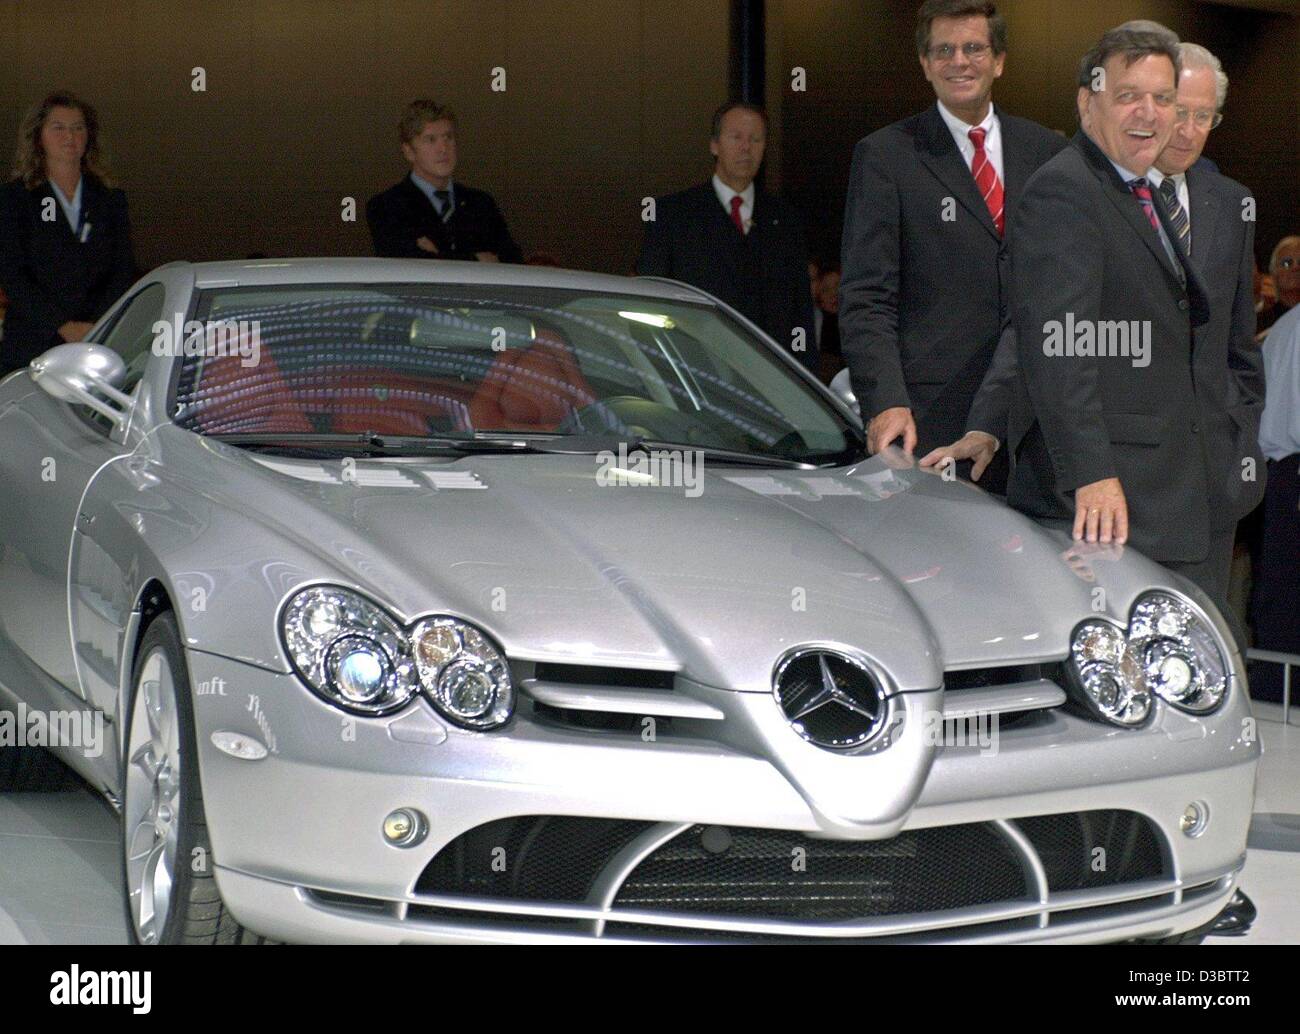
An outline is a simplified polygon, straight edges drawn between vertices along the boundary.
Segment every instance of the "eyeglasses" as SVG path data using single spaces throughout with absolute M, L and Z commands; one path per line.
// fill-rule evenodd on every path
M 1128 106 L 1138 103 L 1146 96 L 1150 96 L 1157 107 L 1165 108 L 1175 105 L 1175 96 L 1172 92 L 1149 93 L 1144 94 L 1136 91 L 1122 91 L 1115 98 L 1117 104 Z
M 960 50 L 970 61 L 977 61 L 982 59 L 993 50 L 989 44 L 972 41 L 961 45 Z M 947 62 L 952 60 L 956 55 L 958 48 L 951 44 L 942 44 L 928 48 L 927 53 L 931 60 Z
M 1198 129 L 1205 130 L 1216 128 L 1222 121 L 1223 114 L 1205 109 L 1199 109 L 1194 112 L 1182 107 L 1177 107 L 1175 111 L 1175 124 L 1182 124 L 1190 118 Z

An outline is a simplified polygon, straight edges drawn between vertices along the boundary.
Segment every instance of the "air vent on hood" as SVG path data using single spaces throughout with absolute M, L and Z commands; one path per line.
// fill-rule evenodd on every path
M 588 685 L 665 690 L 670 690 L 674 687 L 675 673 L 670 671 L 544 662 L 540 662 L 535 665 L 533 677 L 540 681 L 577 685 Z
M 674 691 L 675 673 L 661 670 L 540 662 L 533 666 L 532 674 L 521 677 L 521 689 L 535 701 L 535 715 L 578 727 L 631 732 L 639 729 L 641 718 L 722 720 L 724 713 L 711 703 Z

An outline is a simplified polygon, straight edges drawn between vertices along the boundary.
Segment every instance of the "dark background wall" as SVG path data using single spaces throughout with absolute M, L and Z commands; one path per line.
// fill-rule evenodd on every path
M 998 0 L 1008 23 L 1009 43 L 1005 73 L 995 86 L 994 101 L 1009 111 L 1072 135 L 1077 127 L 1074 84 L 1078 61 L 1104 30 L 1132 18 L 1151 18 L 1166 24 L 1183 38 L 1205 45 L 1219 56 L 1231 81 L 1223 124 L 1212 133 L 1205 152 L 1229 175 L 1250 186 L 1258 199 L 1257 251 L 1262 265 L 1277 239 L 1300 228 L 1300 2 L 1274 0 L 1254 6 L 1162 0 Z M 783 190 L 815 223 L 822 250 L 836 250 L 852 149 L 860 137 L 935 102 L 932 87 L 923 77 L 914 49 L 916 3 L 911 0 L 769 0 L 768 21 L 779 23 L 779 54 L 769 49 L 768 62 L 784 69 L 780 171 Z M 809 89 L 802 94 L 789 89 L 789 68 L 805 67 Z
M 428 94 L 454 105 L 461 119 L 461 179 L 495 192 L 525 250 L 552 252 L 563 264 L 623 273 L 630 270 L 640 243 L 640 199 L 704 180 L 709 172 L 708 117 L 729 89 L 727 0 L 0 0 L 0 167 L 6 168 L 22 109 L 51 87 L 66 84 L 99 106 L 115 170 L 130 199 L 140 262 L 295 254 L 369 254 L 363 202 L 404 173 L 394 126 L 403 103 Z M 1219 52 L 1233 81 L 1226 122 L 1213 134 L 1208 152 L 1259 195 L 1261 258 L 1279 235 L 1296 226 L 1296 163 L 1300 148 L 1300 33 L 1295 0 L 1258 0 L 1276 12 L 1184 0 L 1002 0 L 1010 24 L 1011 52 L 996 100 L 1014 112 L 1073 133 L 1073 65 L 1102 29 L 1131 17 L 1154 17 Z M 766 179 L 804 208 L 824 248 L 836 246 L 852 147 L 859 137 L 933 101 L 915 59 L 912 35 L 917 0 L 767 0 L 767 100 L 774 116 Z M 808 91 L 790 91 L 790 68 L 806 69 Z M 358 222 L 339 218 L 345 197 L 357 200 Z M 207 92 L 191 90 L 191 69 L 206 69 Z M 506 92 L 490 90 L 493 67 L 506 69 Z
M 567 264 L 626 272 L 640 239 L 640 199 L 703 178 L 710 167 L 707 119 L 727 93 L 728 9 L 720 0 L 694 4 L 680 0 L 139 0 L 0 0 L 0 160 L 6 173 L 21 112 L 51 87 L 67 85 L 97 104 L 113 156 L 113 166 L 131 204 L 139 261 L 148 267 L 172 259 L 238 258 L 259 250 L 275 255 L 370 254 L 364 200 L 404 175 L 395 129 L 402 105 L 417 96 L 432 96 L 454 106 L 460 118 L 461 180 L 493 191 L 525 251 L 546 250 Z M 358 222 L 340 220 L 342 198 L 358 202 Z M 207 92 L 191 91 L 191 68 L 206 69 Z M 495 66 L 506 69 L 505 92 L 490 89 Z

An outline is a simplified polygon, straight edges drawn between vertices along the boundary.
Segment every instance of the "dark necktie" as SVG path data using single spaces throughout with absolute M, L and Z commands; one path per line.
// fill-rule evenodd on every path
M 968 135 L 975 148 L 972 164 L 972 173 L 999 234 L 1003 236 L 1005 227 L 1004 198 L 1004 191 L 996 171 L 988 157 L 984 145 L 987 131 L 979 127 L 970 129 Z
M 1147 179 L 1140 177 L 1129 182 L 1129 187 L 1140 203 L 1149 221 L 1155 230 L 1180 282 L 1185 282 L 1185 273 L 1172 245 L 1162 231 L 1161 224 L 1155 209 L 1153 195 Z
M 452 206 L 450 190 L 435 190 L 434 194 L 441 206 L 440 217 L 443 222 L 447 222 L 452 213 Z
M 1171 224 L 1186 254 L 1191 255 L 1190 223 L 1188 214 L 1181 204 L 1178 195 L 1178 187 L 1173 178 L 1166 176 L 1160 184 L 1159 189 L 1165 202 Z

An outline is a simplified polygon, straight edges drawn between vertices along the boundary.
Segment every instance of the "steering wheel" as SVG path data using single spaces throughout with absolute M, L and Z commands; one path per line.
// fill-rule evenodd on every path
M 691 444 L 717 438 L 717 430 L 696 416 L 640 396 L 622 395 L 599 400 L 571 413 L 558 428 L 563 433 L 611 433 Z

